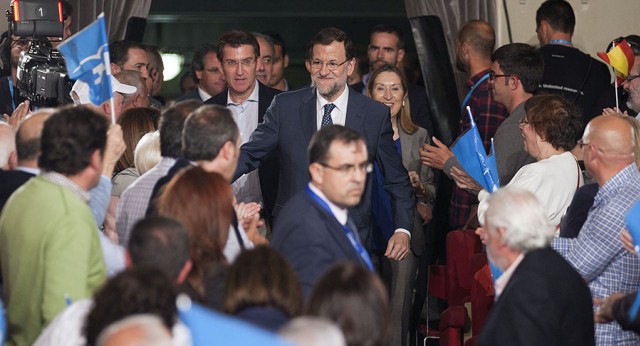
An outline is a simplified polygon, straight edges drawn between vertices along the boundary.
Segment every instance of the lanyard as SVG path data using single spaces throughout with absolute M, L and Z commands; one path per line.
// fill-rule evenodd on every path
M 364 262 L 371 271 L 373 271 L 373 265 L 371 260 L 368 254 L 356 237 L 355 233 L 346 225 L 341 225 L 344 232 L 347 237 L 350 241 L 353 248 L 357 251 Z M 306 190 L 309 196 L 331 215 L 335 218 L 328 204 L 323 200 L 308 187 L 307 185 Z
M 567 40 L 561 39 L 556 39 L 548 41 L 550 42 L 548 43 L 552 44 L 565 44 L 571 46 L 572 46 L 572 42 Z
M 470 100 L 470 98 L 473 93 L 478 86 L 483 82 L 489 78 L 490 74 L 489 72 L 484 75 L 472 86 L 470 90 L 465 97 L 462 103 L 461 107 L 461 111 L 465 111 L 464 110 Z
M 8 76 L 9 89 L 10 93 L 12 106 L 13 111 L 17 110 L 16 109 L 14 98 L 14 91 L 13 84 L 11 76 Z

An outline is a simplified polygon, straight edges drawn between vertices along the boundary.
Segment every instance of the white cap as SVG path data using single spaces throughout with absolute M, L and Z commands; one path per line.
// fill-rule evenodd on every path
M 80 80 L 77 80 L 74 84 L 70 93 L 71 96 L 74 101 L 74 104 L 78 105 L 87 104 L 91 103 L 90 98 L 90 91 L 89 86 L 87 83 Z M 110 75 L 112 86 L 112 90 L 114 93 L 117 92 L 125 94 L 134 94 L 137 90 L 137 87 L 121 83 L 112 75 Z M 74 97 L 74 91 L 77 96 L 78 97 Z

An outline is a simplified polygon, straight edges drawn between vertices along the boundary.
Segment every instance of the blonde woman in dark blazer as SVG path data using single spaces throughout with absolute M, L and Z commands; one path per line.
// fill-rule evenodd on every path
M 411 241 L 411 254 L 403 261 L 390 261 L 382 255 L 379 268 L 390 289 L 392 313 L 392 345 L 406 344 L 412 297 L 417 267 L 417 257 L 424 255 L 426 244 L 423 224 L 430 221 L 432 206 L 435 195 L 434 175 L 430 168 L 422 164 L 418 153 L 423 144 L 429 143 L 429 134 L 425 129 L 415 125 L 411 119 L 407 83 L 403 73 L 394 66 L 384 66 L 373 72 L 367 84 L 367 95 L 373 99 L 383 103 L 389 107 L 393 132 L 393 139 L 402 158 L 402 162 L 407 171 L 417 202 Z M 377 248 L 384 251 L 384 245 L 397 227 L 393 225 L 390 199 L 383 187 L 382 170 L 376 165 L 373 172 L 374 186 L 371 196 L 372 200 L 374 252 L 376 241 L 381 245 Z

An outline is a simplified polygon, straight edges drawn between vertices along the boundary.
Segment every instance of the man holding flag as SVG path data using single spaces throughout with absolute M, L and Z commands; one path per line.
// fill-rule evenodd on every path
M 129 94 L 136 92 L 134 87 L 128 86 L 124 87 L 113 78 L 111 74 L 108 42 L 104 14 L 100 14 L 97 20 L 61 44 L 58 48 L 64 57 L 70 78 L 78 80 L 73 90 L 81 103 L 86 103 L 86 92 L 88 88 L 88 98 L 92 104 L 99 106 L 110 100 L 109 106 L 104 108 L 110 112 L 112 123 L 116 122 L 116 102 L 113 92 L 121 92 Z M 84 87 L 81 83 L 87 83 Z
M 630 35 L 626 37 L 607 53 L 598 53 L 599 56 L 608 63 L 616 70 L 617 80 L 616 82 L 620 84 L 628 95 L 627 107 L 636 113 L 640 113 L 640 79 L 638 78 L 640 75 L 640 36 L 636 35 Z M 605 114 L 610 114 L 618 112 L 618 110 L 607 107 L 604 111 Z M 635 117 L 640 119 L 640 114 Z

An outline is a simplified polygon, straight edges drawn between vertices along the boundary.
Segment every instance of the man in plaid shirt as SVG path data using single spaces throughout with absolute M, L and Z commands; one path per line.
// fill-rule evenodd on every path
M 587 172 L 599 184 L 599 190 L 585 222 L 577 238 L 557 238 L 552 241 L 552 247 L 564 257 L 588 283 L 593 299 L 603 299 L 616 292 L 629 293 L 638 289 L 640 282 L 640 262 L 636 256 L 625 251 L 619 239 L 620 232 L 624 229 L 624 217 L 633 204 L 640 199 L 640 173 L 635 163 L 634 148 L 634 137 L 638 135 L 627 121 L 617 116 L 608 115 L 597 117 L 590 121 L 585 130 L 582 140 L 578 143 L 581 148 Z M 630 331 L 623 331 L 617 322 L 613 321 L 605 324 L 595 324 L 596 345 L 640 345 L 640 336 Z
M 461 104 L 463 109 L 459 131 L 460 135 L 470 128 L 470 123 L 468 115 L 464 108 L 469 105 L 485 147 L 488 153 L 491 147 L 491 139 L 502 122 L 507 118 L 509 114 L 506 108 L 492 98 L 488 77 L 492 63 L 491 56 L 495 43 L 495 35 L 494 30 L 490 24 L 484 21 L 473 20 L 464 24 L 458 32 L 456 38 L 456 67 L 460 70 L 466 72 L 470 77 L 465 86 L 469 92 Z M 472 206 L 478 203 L 476 196 L 454 185 L 449 214 L 449 221 L 450 229 L 462 229 L 469 218 Z M 448 150 L 440 150 L 436 147 L 430 147 L 429 153 L 425 151 L 424 155 L 435 154 L 434 161 L 424 162 L 434 168 L 443 169 L 445 162 L 454 154 Z

